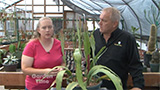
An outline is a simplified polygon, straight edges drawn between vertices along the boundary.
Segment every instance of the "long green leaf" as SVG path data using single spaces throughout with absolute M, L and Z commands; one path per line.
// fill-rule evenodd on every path
M 84 49 L 86 61 L 88 58 L 89 53 L 90 55 L 90 44 L 89 40 L 90 42 L 89 37 L 87 32 L 86 30 L 83 34 L 84 40 Z
M 79 49 L 77 48 L 76 48 L 73 54 L 74 59 L 76 67 L 76 78 L 78 82 L 80 87 L 84 90 L 87 90 L 85 85 L 83 81 L 83 77 L 82 73 L 81 62 L 82 56 Z
M 106 46 L 103 46 L 94 58 L 95 62 L 96 63 L 101 56 L 105 53 L 107 49 Z
M 78 42 L 78 46 L 81 51 L 81 19 L 79 19 L 79 24 L 77 24 L 77 30 Z
M 19 50 L 21 46 L 21 41 L 18 41 L 17 49 Z
M 93 69 L 92 67 L 87 77 L 88 80 L 87 81 L 88 84 L 92 77 L 93 76 L 101 72 L 108 76 L 114 84 L 117 89 L 120 90 L 124 90 L 122 88 L 122 84 L 120 79 L 119 76 L 110 69 L 108 67 L 100 65 L 96 65 L 98 66 L 94 66 Z
M 92 57 L 95 57 L 95 41 L 93 35 L 94 34 L 91 34 L 90 41 L 91 46 L 92 50 Z M 91 62 L 90 60 L 91 64 L 90 67 L 95 66 L 96 63 L 94 59 L 93 58 Z
M 69 83 L 67 86 L 65 90 L 73 90 L 78 84 L 78 82 L 71 82 L 73 83 Z
M 85 72 L 88 73 L 88 71 L 90 68 L 89 69 L 90 65 L 90 51 L 91 53 L 90 47 L 90 43 L 88 33 L 89 32 L 85 30 L 84 34 L 83 32 L 84 42 L 83 40 L 84 44 L 84 51 L 86 63 L 86 68 L 87 68 Z
M 92 33 L 89 41 L 91 45 L 92 51 L 92 56 L 95 57 L 95 51 L 94 53 L 95 49 L 95 40 L 93 35 Z
M 45 79 L 50 73 L 51 72 L 55 69 L 57 68 L 61 68 L 65 69 L 59 72 L 58 73 L 56 77 L 56 83 L 57 85 L 56 86 L 57 90 L 61 90 L 62 83 L 63 77 L 65 73 L 69 76 L 73 75 L 72 74 L 72 73 L 67 67 L 63 66 L 55 66 L 57 67 L 53 67 L 52 70 L 47 73 L 41 80 Z M 51 87 L 52 87 L 52 86 L 51 85 Z
M 66 58 L 64 52 L 64 46 L 65 44 L 63 31 L 61 31 L 60 33 L 61 39 L 60 37 L 61 43 L 61 48 L 63 56 L 63 60 L 66 66 Z
M 101 56 L 105 53 L 107 49 L 105 45 L 104 47 L 102 47 L 95 57 L 91 58 L 90 62 L 91 61 L 90 69 L 91 68 L 94 66 L 95 66 L 96 63 Z
M 51 72 L 55 69 L 58 68 L 64 68 L 62 69 L 66 70 L 66 72 L 69 76 L 73 74 L 72 73 L 67 67 L 63 66 L 57 66 L 55 67 L 54 67 L 46 74 L 44 76 L 41 80 L 45 79 L 50 73 Z
M 109 71 L 114 74 L 114 75 L 118 77 L 118 75 L 109 68 L 105 66 L 101 65 L 95 65 L 97 66 L 92 67 L 88 75 L 90 77 L 92 73 L 96 70 L 101 69 L 99 68 L 103 68 Z
M 56 77 L 56 88 L 57 90 L 61 90 L 63 78 L 64 74 L 66 71 L 67 70 L 63 70 L 59 72 Z
M 120 77 L 118 75 L 109 68 L 105 66 L 101 65 L 97 65 L 93 67 L 92 67 L 89 72 L 87 76 L 87 83 L 89 83 L 89 80 L 91 79 L 89 79 L 94 72 L 95 71 L 100 69 L 103 68 L 107 70 L 113 74 L 117 77 Z
M 53 87 L 56 82 L 56 81 L 55 79 L 47 90 L 51 90 L 52 87 L 53 89 L 52 85 Z
M 91 77 L 97 74 L 98 73 L 102 72 L 103 73 L 107 75 L 111 80 L 114 84 L 116 88 L 116 90 L 123 90 L 121 80 L 119 77 L 117 77 L 112 73 L 107 70 L 102 68 L 103 69 L 101 69 L 94 71 L 94 72 L 91 76 Z

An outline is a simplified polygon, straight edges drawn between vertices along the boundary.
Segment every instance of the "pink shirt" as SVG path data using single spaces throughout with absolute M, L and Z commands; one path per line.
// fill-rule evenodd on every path
M 53 68 L 53 67 L 61 65 L 62 61 L 62 58 L 61 45 L 60 41 L 56 39 L 54 39 L 54 43 L 50 51 L 48 52 L 44 51 L 46 50 L 44 49 L 39 41 L 40 40 L 35 40 L 28 43 L 23 52 L 23 55 L 30 56 L 28 57 L 32 57 L 34 58 L 33 67 L 36 68 L 42 69 L 45 68 Z M 26 78 L 25 82 L 27 89 L 32 90 L 45 90 L 50 87 L 50 86 L 55 79 L 55 77 L 51 75 L 50 75 L 42 81 L 38 81 L 40 80 L 45 76 L 43 75 L 38 75 L 34 74 L 32 75 L 27 75 Z

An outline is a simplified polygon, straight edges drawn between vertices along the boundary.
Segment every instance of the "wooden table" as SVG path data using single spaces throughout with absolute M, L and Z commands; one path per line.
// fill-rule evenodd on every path
M 0 85 L 5 85 L 3 86 L 7 89 L 24 89 L 25 87 L 25 74 L 24 76 L 23 72 L 0 72 Z
M 143 73 L 144 75 L 145 82 L 145 86 L 144 90 L 159 90 L 160 88 L 160 72 L 147 72 Z M 133 86 L 131 77 L 129 74 L 128 83 L 128 87 L 132 87 Z
M 24 89 L 25 87 L 25 75 L 21 72 L 6 72 L 0 71 L 0 85 L 4 85 L 6 89 Z M 158 90 L 159 87 L 160 89 L 160 72 L 146 72 L 144 73 L 145 83 L 145 89 L 143 90 Z M 133 86 L 131 77 L 129 74 L 128 85 L 129 88 Z

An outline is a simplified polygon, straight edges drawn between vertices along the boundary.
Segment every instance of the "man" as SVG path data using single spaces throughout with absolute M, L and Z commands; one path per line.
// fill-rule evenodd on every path
M 138 51 L 136 42 L 134 37 L 129 33 L 125 31 L 120 30 L 118 27 L 120 19 L 120 15 L 119 11 L 116 8 L 110 7 L 102 10 L 102 12 L 100 15 L 100 22 L 99 20 L 100 29 L 95 30 L 94 35 L 96 44 L 96 49 L 95 53 L 97 54 L 100 49 L 104 46 L 106 46 L 107 50 L 106 51 L 100 58 L 97 62 L 97 64 L 106 66 L 113 70 L 121 79 L 123 85 L 123 89 L 125 90 L 127 89 L 127 85 L 128 73 L 132 76 L 133 82 L 133 88 L 130 90 L 141 90 L 144 86 L 144 78 L 142 73 L 143 67 L 141 61 L 140 63 L 140 59 Z M 106 80 L 103 80 L 102 87 L 105 87 L 110 90 L 115 90 L 114 84 L 110 81 Z

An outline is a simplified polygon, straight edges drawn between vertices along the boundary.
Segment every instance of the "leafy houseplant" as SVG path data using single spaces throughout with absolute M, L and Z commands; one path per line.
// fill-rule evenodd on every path
M 91 90 L 87 87 L 92 83 L 97 83 L 103 79 L 111 80 L 114 84 L 117 90 L 123 90 L 122 88 L 122 84 L 120 79 L 119 76 L 110 69 L 108 67 L 100 65 L 96 65 L 96 63 L 99 57 L 107 50 L 106 47 L 103 47 L 97 55 L 94 54 L 95 46 L 94 38 L 92 34 L 89 36 L 88 30 L 87 28 L 87 24 L 88 23 L 84 22 L 84 28 L 83 33 L 80 27 L 81 27 L 81 25 L 77 26 L 77 34 L 78 46 L 74 51 L 73 56 L 75 64 L 75 73 L 72 73 L 67 67 L 63 66 L 58 66 L 53 68 L 53 70 L 56 68 L 62 68 L 64 69 L 57 74 L 55 82 L 56 82 L 56 88 L 57 90 L 61 90 L 63 78 L 65 77 L 67 80 L 68 81 L 69 81 L 67 86 L 66 89 L 67 90 L 80 90 L 75 88 L 78 86 L 80 89 L 81 90 Z M 81 50 L 82 48 L 82 44 L 84 47 L 85 60 L 86 66 L 84 71 L 82 71 L 81 63 L 82 61 L 82 54 Z M 62 37 L 61 41 L 62 45 L 62 52 L 64 55 L 64 38 L 62 33 L 61 37 Z M 104 76 L 99 77 L 98 74 L 99 73 L 104 73 Z M 42 79 L 42 80 L 48 76 L 50 72 Z M 80 25 L 81 24 L 81 20 L 79 20 Z M 90 53 L 91 54 L 92 52 L 92 57 L 91 57 Z M 65 57 L 62 58 L 65 60 Z M 92 47 L 92 51 L 91 53 L 91 49 Z M 97 88 L 96 90 L 98 90 Z
M 6 54 L 7 51 L 4 49 L 0 49 L 0 67 L 1 67 L 3 62 L 3 58 Z
M 4 62 L 3 61 L 4 70 L 7 71 L 16 71 L 17 67 L 18 61 L 19 60 L 14 54 L 16 50 L 16 46 L 14 44 L 10 44 L 9 48 L 9 52 L 6 57 L 7 58 L 3 58 Z
M 17 47 L 13 54 L 15 56 L 18 58 L 18 63 L 19 61 L 17 68 L 21 68 L 21 59 L 22 53 L 26 45 L 26 43 L 24 42 L 18 41 Z

